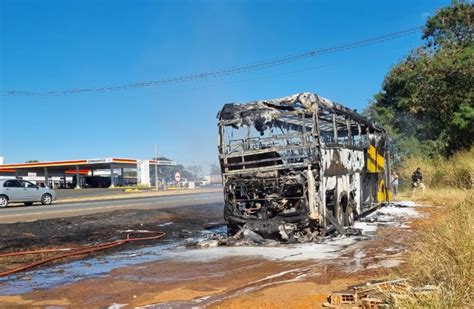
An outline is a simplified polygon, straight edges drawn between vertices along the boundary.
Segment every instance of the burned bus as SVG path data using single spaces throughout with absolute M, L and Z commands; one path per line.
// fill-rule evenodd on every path
M 218 115 L 219 139 L 218 143 L 219 157 L 224 187 L 224 216 L 227 222 L 229 235 L 234 235 L 247 228 L 265 238 L 279 239 L 283 241 L 310 241 L 335 230 L 342 232 L 364 213 L 388 201 L 390 197 L 388 188 L 390 168 L 387 147 L 387 136 L 385 130 L 368 119 L 352 110 L 313 93 L 302 93 L 278 99 L 255 101 L 244 104 L 226 103 Z

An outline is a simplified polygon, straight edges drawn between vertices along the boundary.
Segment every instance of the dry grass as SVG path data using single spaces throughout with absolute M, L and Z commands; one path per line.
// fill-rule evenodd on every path
M 474 301 L 474 196 L 473 190 L 459 189 L 441 189 L 437 190 L 428 190 L 424 193 L 415 195 L 415 200 L 419 203 L 444 206 L 439 211 L 439 215 L 433 217 L 429 223 L 418 226 L 417 235 L 420 241 L 419 246 L 411 252 L 407 259 L 409 271 L 404 275 L 412 280 L 415 285 L 435 285 L 441 287 L 441 293 L 436 297 L 421 298 L 413 296 L 407 298 L 398 306 L 406 308 L 459 308 L 470 307 Z
M 416 231 L 419 242 L 418 246 L 412 250 L 407 259 L 408 269 L 404 276 L 411 279 L 415 285 L 435 285 L 440 287 L 441 293 L 435 297 L 429 297 L 421 299 L 412 295 L 399 303 L 399 307 L 410 308 L 463 308 L 471 307 L 474 300 L 474 195 L 472 184 L 474 177 L 474 150 L 457 153 L 449 159 L 439 158 L 430 161 L 414 158 L 407 159 L 400 171 L 401 178 L 410 183 L 411 174 L 417 167 L 421 167 L 424 177 L 423 181 L 428 187 L 425 193 L 417 191 L 415 196 L 411 196 L 411 190 L 403 192 L 397 197 L 413 199 L 418 203 L 440 206 L 433 215 L 429 222 L 417 225 Z
M 424 193 L 418 190 L 413 196 L 411 190 L 407 190 L 403 191 L 395 197 L 398 200 L 415 200 L 418 204 L 423 205 L 445 206 L 449 206 L 454 204 L 458 204 L 465 200 L 466 196 L 472 193 L 472 189 L 463 189 L 447 187 L 448 188 L 428 188 Z
M 411 176 L 417 167 L 421 168 L 424 177 L 423 181 L 428 187 L 435 188 L 440 188 L 449 187 L 456 188 L 471 189 L 473 185 L 474 173 L 474 148 L 469 151 L 465 151 L 457 153 L 450 158 L 446 159 L 441 157 L 430 160 L 426 160 L 418 158 L 410 158 L 404 161 L 402 168 L 399 171 L 401 179 L 405 180 L 405 183 L 410 183 Z

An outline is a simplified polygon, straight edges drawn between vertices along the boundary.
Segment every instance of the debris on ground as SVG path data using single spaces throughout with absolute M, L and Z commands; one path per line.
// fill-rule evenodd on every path
M 395 225 L 401 227 L 406 227 L 406 220 L 400 220 L 400 218 L 414 218 L 420 216 L 416 210 L 411 207 L 400 207 L 390 204 L 366 215 L 362 217 L 352 226 L 348 226 L 342 227 L 342 231 L 335 229 L 325 235 L 315 234 L 308 230 L 292 230 L 295 228 L 291 224 L 287 224 L 278 226 L 280 238 L 267 238 L 265 234 L 253 226 L 248 227 L 249 223 L 244 224 L 240 229 L 232 234 L 229 234 L 228 229 L 225 225 L 219 224 L 214 224 L 210 225 L 205 229 L 211 233 L 205 234 L 203 238 L 189 240 L 185 246 L 189 248 L 207 248 L 223 246 L 247 246 L 251 247 L 262 246 L 270 247 L 288 244 L 307 243 L 324 243 L 330 240 L 342 237 L 350 237 L 357 240 L 362 240 L 375 237 L 375 230 L 380 226 Z M 407 201 L 403 203 L 409 204 Z
M 354 308 L 372 309 L 385 308 L 396 308 L 400 307 L 401 303 L 411 297 L 419 299 L 438 296 L 440 292 L 440 287 L 428 285 L 421 287 L 414 287 L 409 283 L 407 279 L 397 279 L 388 281 L 374 281 L 363 284 L 350 287 L 347 291 L 334 292 L 329 295 L 327 300 L 322 307 L 339 309 Z
M 193 240 L 185 244 L 186 247 L 195 248 L 208 248 L 222 246 L 276 246 L 284 244 L 299 243 L 307 243 L 311 242 L 316 243 L 320 243 L 335 237 L 341 236 L 336 230 L 331 234 L 326 236 L 306 237 L 302 234 L 296 233 L 290 235 L 292 236 L 287 238 L 283 237 L 281 240 L 269 239 L 264 237 L 253 230 L 248 228 L 244 225 L 235 235 L 231 236 L 220 233 L 214 233 L 208 236 L 207 238 L 199 240 Z M 344 236 L 362 236 L 362 229 L 358 228 L 348 227 L 344 229 Z M 286 235 L 282 229 L 282 235 Z

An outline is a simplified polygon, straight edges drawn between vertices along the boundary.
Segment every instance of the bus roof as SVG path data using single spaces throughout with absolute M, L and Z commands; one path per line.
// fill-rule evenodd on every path
M 315 112 L 317 108 L 323 110 L 331 111 L 337 114 L 346 116 L 380 131 L 385 131 L 384 128 L 376 124 L 371 120 L 353 110 L 313 93 L 306 92 L 299 93 L 285 97 L 274 99 L 253 101 L 243 104 L 229 103 L 224 105 L 218 116 L 219 121 L 223 124 L 233 124 L 243 122 L 245 123 L 245 118 L 258 111 L 259 114 L 263 114 L 263 117 L 288 111 L 301 110 L 307 110 L 310 112 Z

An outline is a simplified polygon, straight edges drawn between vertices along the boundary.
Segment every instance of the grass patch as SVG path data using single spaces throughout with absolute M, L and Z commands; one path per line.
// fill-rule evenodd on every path
M 441 157 L 430 160 L 411 158 L 405 160 L 399 172 L 402 179 L 407 183 L 411 183 L 411 175 L 416 168 L 420 166 L 424 177 L 423 181 L 428 188 L 425 192 L 418 191 L 412 197 L 410 190 L 401 193 L 398 198 L 408 198 L 413 199 L 419 204 L 442 206 L 433 212 L 430 221 L 418 224 L 415 231 L 418 241 L 416 247 L 412 248 L 407 259 L 407 272 L 401 275 L 412 280 L 413 286 L 436 285 L 441 289 L 439 294 L 421 298 L 414 295 L 409 295 L 398 303 L 398 307 L 409 308 L 466 308 L 472 306 L 474 300 L 474 193 L 472 189 L 474 174 L 474 149 L 458 153 L 447 159 Z
M 411 184 L 411 176 L 418 166 L 420 167 L 423 173 L 423 181 L 428 187 L 435 188 L 445 188 L 447 187 L 463 189 L 472 189 L 473 185 L 474 171 L 474 148 L 469 151 L 465 151 L 459 152 L 447 159 L 443 157 L 438 157 L 431 160 L 422 159 L 414 157 L 406 159 L 399 171 L 401 178 L 405 184 Z
M 419 189 L 413 196 L 411 190 L 405 190 L 395 197 L 398 200 L 413 200 L 417 202 L 417 204 L 424 205 L 443 206 L 447 207 L 454 204 L 458 204 L 464 201 L 467 195 L 472 194 L 473 191 L 468 189 L 449 188 L 440 188 L 438 189 L 429 187 L 425 192 L 421 192 Z
M 434 285 L 441 287 L 439 295 L 424 298 L 409 296 L 397 305 L 406 308 L 462 308 L 471 306 L 474 300 L 474 195 L 472 190 L 458 189 L 445 189 L 443 190 L 428 190 L 424 193 L 415 195 L 415 200 L 420 203 L 444 206 L 439 211 L 438 215 L 433 217 L 428 224 L 423 224 L 418 227 L 417 231 L 419 242 L 418 246 L 412 250 L 407 259 L 408 271 L 403 275 L 411 280 L 415 286 Z

